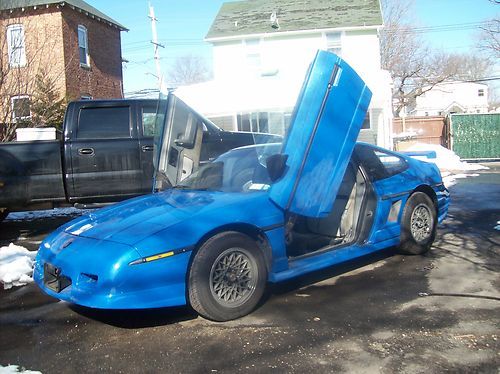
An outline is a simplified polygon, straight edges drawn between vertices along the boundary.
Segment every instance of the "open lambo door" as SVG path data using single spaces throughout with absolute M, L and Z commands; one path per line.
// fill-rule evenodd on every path
M 347 167 L 371 99 L 371 92 L 364 82 L 348 64 L 336 55 L 325 51 L 318 52 L 308 71 L 291 120 L 291 124 L 283 144 L 281 154 L 283 163 L 282 174 L 270 188 L 270 198 L 279 206 L 287 212 L 310 217 L 325 217 L 331 210 Z
M 155 168 L 154 183 L 153 187 L 156 192 L 176 185 L 197 170 L 200 160 L 201 147 L 203 135 L 204 118 L 193 110 L 181 100 L 171 93 L 160 95 L 156 117 L 154 147 L 155 145 L 154 164 Z

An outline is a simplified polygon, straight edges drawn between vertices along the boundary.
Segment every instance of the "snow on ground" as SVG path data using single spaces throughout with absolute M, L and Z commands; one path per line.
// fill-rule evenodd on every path
M 17 365 L 9 365 L 5 367 L 0 365 L 0 374 L 10 374 L 15 373 L 34 374 L 43 374 L 39 371 L 26 370 L 25 368 L 20 367 Z
M 68 208 L 60 208 L 45 210 L 36 211 L 14 212 L 11 213 L 7 216 L 6 221 L 29 221 L 41 219 L 61 217 L 70 217 L 74 216 L 75 217 L 86 213 L 90 210 L 86 209 L 78 209 L 70 207 Z
M 472 177 L 480 175 L 476 173 L 466 173 L 468 172 L 489 169 L 485 166 L 477 163 L 468 163 L 461 160 L 459 156 L 454 153 L 454 152 L 439 145 L 420 143 L 416 143 L 408 148 L 406 151 L 433 151 L 437 154 L 435 159 L 422 158 L 416 157 L 422 160 L 435 163 L 437 165 L 441 172 L 445 186 L 449 187 L 456 184 L 456 179 Z
M 497 225 L 493 228 L 496 230 L 499 230 L 500 232 L 500 221 L 497 221 Z
M 9 289 L 14 286 L 21 286 L 33 282 L 32 276 L 34 260 L 36 256 L 37 252 L 31 251 L 23 247 L 15 245 L 12 243 L 8 246 L 0 247 L 0 283 L 3 283 L 4 289 Z

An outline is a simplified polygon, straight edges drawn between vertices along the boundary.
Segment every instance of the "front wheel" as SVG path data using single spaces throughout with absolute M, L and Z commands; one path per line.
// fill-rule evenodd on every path
M 264 257 L 254 240 L 238 232 L 226 232 L 214 236 L 204 243 L 194 257 L 189 274 L 189 300 L 191 305 L 199 314 L 208 319 L 216 321 L 228 321 L 248 314 L 256 307 L 264 292 L 267 279 L 267 270 Z
M 437 217 L 436 208 L 430 197 L 424 193 L 420 192 L 416 192 L 410 196 L 404 208 L 401 226 L 401 242 L 399 249 L 401 253 L 413 255 L 422 254 L 429 250 L 435 238 L 436 233 Z

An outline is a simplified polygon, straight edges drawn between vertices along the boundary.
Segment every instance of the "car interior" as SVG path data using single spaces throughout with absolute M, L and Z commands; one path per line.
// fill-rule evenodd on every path
M 351 243 L 355 240 L 361 213 L 363 209 L 363 203 L 367 188 L 365 179 L 359 167 L 355 166 L 353 162 L 350 162 L 345 174 L 332 210 L 329 215 L 323 218 L 313 218 L 297 215 L 290 218 L 287 233 L 287 253 L 289 257 L 296 257 L 306 255 L 324 248 L 330 248 Z

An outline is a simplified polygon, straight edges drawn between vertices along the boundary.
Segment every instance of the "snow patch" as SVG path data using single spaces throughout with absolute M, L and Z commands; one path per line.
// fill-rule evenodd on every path
M 480 175 L 476 173 L 470 174 L 463 174 L 465 173 L 458 174 L 454 174 L 448 173 L 448 174 L 444 176 L 442 175 L 443 182 L 447 188 L 456 184 L 456 180 L 459 179 L 464 179 L 470 177 L 476 177 Z
M 30 251 L 23 247 L 15 245 L 12 243 L 8 246 L 0 247 L 0 282 L 3 283 L 4 289 L 9 289 L 15 286 L 22 286 L 27 284 L 33 282 L 32 278 L 34 262 L 37 252 L 35 251 Z
M 445 171 L 455 172 L 462 171 L 466 171 L 485 170 L 489 168 L 480 164 L 472 163 L 468 163 L 461 160 L 459 156 L 454 153 L 454 152 L 439 145 L 432 144 L 416 143 L 408 148 L 406 151 L 435 151 L 437 157 L 434 159 L 426 159 L 427 162 L 431 162 L 435 163 L 442 172 Z
M 9 365 L 5 367 L 0 365 L 0 374 L 10 374 L 15 373 L 34 374 L 43 374 L 39 371 L 26 370 L 25 368 L 24 368 L 17 365 Z
M 461 173 L 466 172 L 490 169 L 483 165 L 475 163 L 468 163 L 461 160 L 459 156 L 454 153 L 454 152 L 439 145 L 432 144 L 416 143 L 408 148 L 406 151 L 433 151 L 437 154 L 435 159 L 427 159 L 419 158 L 424 161 L 435 163 L 440 170 L 443 180 L 443 182 L 447 188 L 456 184 L 456 180 L 465 178 L 478 176 L 480 174 Z
M 500 221 L 497 221 L 497 225 L 493 228 L 496 230 L 499 230 L 500 232 Z

